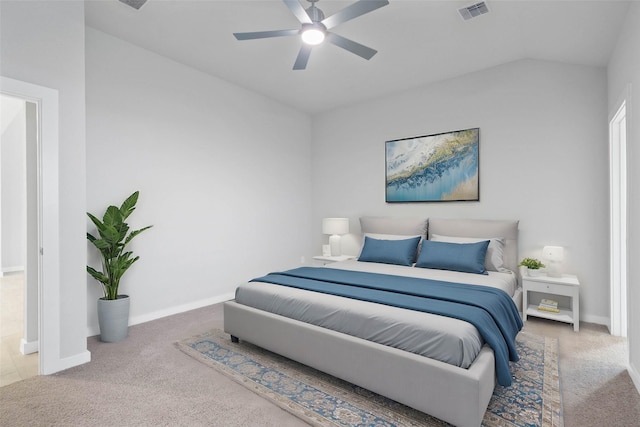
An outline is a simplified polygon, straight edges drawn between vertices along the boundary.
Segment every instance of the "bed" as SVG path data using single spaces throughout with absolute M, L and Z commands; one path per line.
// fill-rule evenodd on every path
M 505 294 L 516 310 L 521 309 L 521 292 L 516 275 L 518 222 L 499 220 L 468 220 L 365 217 L 360 219 L 362 232 L 366 241 L 359 260 L 335 263 L 319 269 L 296 269 L 281 276 L 266 276 L 238 287 L 235 300 L 224 303 L 224 329 L 234 340 L 242 339 L 390 398 L 458 426 L 480 426 L 496 383 L 496 378 L 509 381 L 504 372 L 504 353 L 481 328 L 457 318 L 380 304 L 375 300 L 361 300 L 356 297 L 323 293 L 288 285 L 291 275 L 299 281 L 299 274 L 329 276 L 328 283 L 333 283 L 337 277 L 376 283 L 373 279 L 402 276 L 410 287 L 415 285 L 414 281 L 426 278 L 449 284 L 440 288 L 454 288 L 465 284 L 482 285 L 482 289 L 497 288 L 496 294 Z M 416 267 L 433 245 L 462 244 L 466 247 L 475 247 L 489 240 L 489 249 L 483 257 L 483 266 L 491 269 L 483 274 L 453 271 L 449 269 Z M 374 244 L 397 248 L 420 236 L 417 253 L 408 265 L 384 262 L 368 259 Z

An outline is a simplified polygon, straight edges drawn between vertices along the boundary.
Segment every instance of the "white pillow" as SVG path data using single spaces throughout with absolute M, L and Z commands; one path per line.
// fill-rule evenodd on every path
M 508 270 L 504 266 L 503 256 L 505 244 L 505 240 L 502 238 L 483 238 L 465 237 L 445 236 L 436 234 L 432 234 L 430 240 L 435 241 L 454 243 L 475 243 L 487 240 L 490 242 L 486 252 L 485 263 L 486 270 L 503 272 Z

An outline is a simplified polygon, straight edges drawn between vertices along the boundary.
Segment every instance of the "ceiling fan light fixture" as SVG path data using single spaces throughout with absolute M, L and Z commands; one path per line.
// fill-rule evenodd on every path
M 326 18 L 321 10 L 315 6 L 318 0 L 308 0 L 312 5 L 305 10 L 299 0 L 282 0 L 301 24 L 301 29 L 232 33 L 237 40 L 249 40 L 296 35 L 301 37 L 302 44 L 292 70 L 305 70 L 313 47 L 322 43 L 326 40 L 330 43 L 354 54 L 366 60 L 371 59 L 377 51 L 333 32 L 327 31 L 338 25 L 359 17 L 389 4 L 389 0 L 359 0 Z
M 301 31 L 301 37 L 303 42 L 309 45 L 319 45 L 324 41 L 326 32 L 326 27 L 318 22 L 313 24 L 303 24 L 303 27 Z

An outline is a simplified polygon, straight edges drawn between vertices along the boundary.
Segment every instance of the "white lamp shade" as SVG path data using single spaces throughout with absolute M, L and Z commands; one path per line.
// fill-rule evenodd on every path
M 549 261 L 549 264 L 547 270 L 547 274 L 551 277 L 562 277 L 561 265 L 560 265 L 563 260 L 564 256 L 564 251 L 563 247 L 557 246 L 544 246 L 542 253 L 543 258 Z
M 349 233 L 349 222 L 348 218 L 324 218 L 322 224 L 322 233 L 332 235 L 341 235 Z
M 563 260 L 564 256 L 564 251 L 563 247 L 557 246 L 544 246 L 542 253 L 543 258 L 548 259 L 546 260 L 552 261 L 559 262 Z

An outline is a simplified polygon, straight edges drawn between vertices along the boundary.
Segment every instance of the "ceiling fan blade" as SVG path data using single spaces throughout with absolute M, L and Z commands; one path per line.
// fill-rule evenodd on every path
M 290 30 L 277 30 L 269 31 L 251 32 L 237 33 L 233 33 L 237 40 L 246 40 L 266 38 L 286 36 L 295 35 L 299 34 L 300 29 L 292 29 Z
M 301 23 L 305 23 L 309 24 L 313 23 L 311 19 L 304 8 L 299 2 L 298 0 L 283 0 L 286 5 Z
M 327 33 L 326 38 L 329 42 L 333 44 L 351 52 L 363 58 L 368 60 L 375 55 L 377 51 L 373 49 L 336 34 L 334 33 Z
M 145 4 L 147 0 L 118 0 L 121 2 L 134 8 L 138 10 Z
M 350 5 L 345 8 L 321 21 L 324 26 L 328 29 L 335 27 L 337 25 L 353 19 L 389 4 L 389 0 L 359 0 L 359 1 Z
M 300 50 L 293 67 L 293 70 L 304 70 L 306 67 L 312 48 L 312 46 L 308 45 L 303 45 Z

